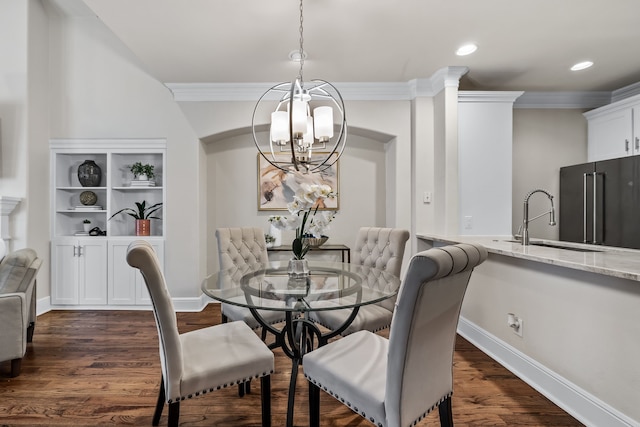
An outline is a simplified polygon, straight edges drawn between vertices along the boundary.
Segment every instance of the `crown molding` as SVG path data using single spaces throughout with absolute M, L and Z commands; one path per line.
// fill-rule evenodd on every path
M 432 96 L 446 87 L 458 87 L 460 78 L 469 71 L 467 67 L 446 67 L 437 71 L 430 79 L 417 79 L 406 82 L 361 82 L 333 83 L 340 93 L 344 100 L 357 101 L 380 101 L 411 100 L 418 96 Z M 166 83 L 165 85 L 172 93 L 176 102 L 256 101 L 272 87 L 280 83 Z
M 513 103 L 525 92 L 521 91 L 460 91 L 458 94 L 458 98 L 459 102 L 471 103 L 476 102 L 495 102 Z
M 492 102 L 509 102 L 508 97 L 515 96 L 514 108 L 523 109 L 593 109 L 640 94 L 640 82 L 614 91 L 572 92 L 464 91 L 460 92 L 462 102 L 488 102 L 492 93 L 496 98 Z M 435 72 L 430 78 L 419 78 L 404 82 L 353 82 L 333 83 L 340 92 L 345 101 L 404 101 L 422 97 L 433 96 L 448 87 L 458 87 L 460 79 L 469 71 L 468 67 L 445 67 Z M 256 102 L 269 89 L 279 83 L 168 83 L 164 85 L 172 92 L 175 102 L 212 102 L 245 101 Z M 472 97 L 481 97 L 475 101 Z
M 640 82 L 638 82 L 618 89 L 613 91 L 611 95 L 611 102 L 615 102 L 640 94 Z
M 514 108 L 527 109 L 574 109 L 595 108 L 611 103 L 611 92 L 604 91 L 586 92 L 530 92 L 526 91 L 522 96 L 518 98 L 514 104 Z

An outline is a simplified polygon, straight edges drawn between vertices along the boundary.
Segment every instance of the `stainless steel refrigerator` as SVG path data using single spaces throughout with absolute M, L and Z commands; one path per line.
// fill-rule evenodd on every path
M 559 230 L 560 240 L 572 242 L 599 244 L 611 246 L 640 249 L 640 155 L 564 167 L 560 169 Z

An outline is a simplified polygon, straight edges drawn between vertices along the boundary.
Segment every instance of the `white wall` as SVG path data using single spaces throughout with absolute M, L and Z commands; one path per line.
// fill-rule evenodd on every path
M 51 18 L 51 72 L 50 137 L 55 138 L 165 138 L 167 142 L 167 200 L 163 214 L 166 224 L 165 270 L 169 287 L 173 297 L 195 297 L 201 295 L 200 284 L 205 272 L 205 254 L 202 248 L 204 238 L 199 227 L 203 210 L 200 199 L 200 146 L 199 141 L 166 87 L 145 72 L 144 68 L 130 52 L 100 21 L 93 17 L 65 18 Z
M 207 139 L 206 147 L 208 176 L 207 181 L 207 198 L 208 202 L 207 227 L 208 269 L 212 272 L 218 269 L 215 229 L 219 227 L 229 227 L 252 226 L 263 228 L 266 233 L 269 229 L 268 216 L 278 214 L 288 215 L 287 212 L 269 211 L 258 211 L 257 160 L 258 155 L 251 134 L 245 133 L 218 140 Z M 387 190 L 385 177 L 388 175 L 386 157 L 386 144 L 376 140 L 358 135 L 350 132 L 348 148 L 339 160 L 339 185 L 337 189 L 339 200 L 339 208 L 327 234 L 330 238 L 329 243 L 353 246 L 358 228 L 362 226 L 388 226 L 387 213 L 391 192 Z M 290 243 L 294 236 L 292 231 L 283 233 L 284 243 Z
M 48 273 L 50 269 L 49 220 L 49 189 L 43 178 L 49 176 L 49 151 L 48 147 L 49 131 L 49 22 L 47 14 L 40 1 L 29 1 L 28 38 L 28 83 L 27 90 L 28 122 L 27 126 L 28 150 L 26 162 L 27 178 L 27 196 L 20 205 L 27 210 L 26 233 L 26 246 L 34 249 L 43 262 L 38 276 L 36 296 L 49 295 L 50 281 Z
M 376 226 L 399 227 L 411 230 L 410 196 L 411 168 L 404 166 L 411 163 L 409 101 L 371 102 L 347 102 L 349 133 L 347 147 L 339 162 L 339 176 L 340 210 L 331 226 L 330 236 L 332 243 L 343 243 L 352 247 L 359 226 Z M 267 217 L 274 212 L 257 211 L 257 153 L 248 127 L 255 102 L 181 102 L 181 108 L 193 127 L 201 137 L 206 155 L 207 174 L 206 185 L 207 202 L 206 225 L 207 268 L 213 272 L 217 267 L 217 252 L 214 233 L 216 228 L 249 225 L 259 226 L 267 230 Z
M 28 158 L 27 108 L 28 52 L 28 16 L 29 2 L 6 0 L 0 0 L 0 71 L 0 195 L 25 198 L 27 194 Z M 13 239 L 10 243 L 10 249 L 18 249 L 27 246 L 27 214 L 26 201 L 22 201 L 16 208 L 10 218 L 11 226 L 9 232 Z
M 559 169 L 563 166 L 587 162 L 587 122 L 582 114 L 584 110 L 568 109 L 515 109 L 513 117 L 513 194 L 512 227 L 513 233 L 517 232 L 523 217 L 523 204 L 526 193 L 537 188 L 545 189 L 553 195 L 557 215 L 559 211 Z M 559 235 L 558 226 L 552 227 L 548 225 L 548 215 L 529 223 L 529 237 L 557 240 Z M 549 210 L 549 200 L 542 194 L 537 194 L 531 197 L 529 205 L 530 218 Z M 560 220 L 556 216 L 556 222 Z

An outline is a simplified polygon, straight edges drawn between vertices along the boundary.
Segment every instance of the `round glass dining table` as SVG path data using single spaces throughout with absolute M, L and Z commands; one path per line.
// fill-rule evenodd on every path
M 361 306 L 382 302 L 396 296 L 401 283 L 399 278 L 383 270 L 360 265 L 346 263 L 308 260 L 309 274 L 304 276 L 289 276 L 287 262 L 276 261 L 265 264 L 259 263 L 222 270 L 203 279 L 202 290 L 208 296 L 220 302 L 248 308 L 261 326 L 275 336 L 275 341 L 269 344 L 269 348 L 280 348 L 293 361 L 289 392 L 287 426 L 293 426 L 293 411 L 295 390 L 298 368 L 305 353 L 325 344 L 345 330 L 355 319 Z M 309 312 L 325 310 L 349 310 L 344 323 L 334 331 L 322 328 L 309 319 Z M 282 311 L 286 319 L 283 326 L 268 324 L 260 314 L 260 310 Z

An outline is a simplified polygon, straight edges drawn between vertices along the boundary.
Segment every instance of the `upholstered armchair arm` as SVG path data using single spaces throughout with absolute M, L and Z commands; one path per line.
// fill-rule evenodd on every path
M 0 294 L 0 361 L 13 360 L 13 359 L 22 358 L 26 351 L 27 335 L 27 328 L 29 321 L 28 303 L 25 293 L 9 293 L 5 294 Z

